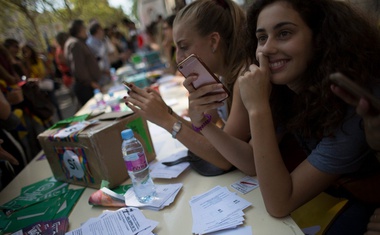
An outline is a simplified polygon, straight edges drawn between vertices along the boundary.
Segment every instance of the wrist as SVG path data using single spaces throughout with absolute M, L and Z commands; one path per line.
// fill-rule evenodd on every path
M 197 132 L 201 132 L 212 120 L 212 116 L 211 115 L 206 113 L 203 118 L 201 123 L 199 124 L 198 122 L 197 124 L 193 123 L 192 125 L 192 129 Z

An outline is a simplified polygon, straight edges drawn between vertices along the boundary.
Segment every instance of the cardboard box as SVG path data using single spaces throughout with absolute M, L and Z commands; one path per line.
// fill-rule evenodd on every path
M 73 130 L 78 126 L 70 125 L 71 128 L 66 128 L 47 130 L 39 135 L 38 139 L 44 151 L 51 168 L 54 176 L 57 180 L 88 187 L 99 188 L 102 180 L 108 181 L 110 188 L 117 186 L 124 182 L 128 177 L 128 175 L 122 155 L 121 149 L 122 139 L 120 134 L 122 130 L 129 128 L 133 130 L 136 138 L 139 139 L 144 147 L 147 158 L 150 163 L 156 156 L 146 121 L 136 114 L 126 115 L 131 113 L 106 113 L 88 121 L 100 120 L 80 131 Z M 69 131 L 75 131 L 67 137 L 58 138 L 58 136 Z

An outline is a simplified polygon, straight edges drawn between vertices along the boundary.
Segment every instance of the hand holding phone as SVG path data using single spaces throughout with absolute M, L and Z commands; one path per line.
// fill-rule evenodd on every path
M 370 104 L 375 110 L 380 112 L 380 99 L 371 94 L 370 92 L 361 87 L 341 73 L 337 72 L 339 73 L 334 73 L 329 76 L 330 79 L 333 83 L 342 88 L 348 93 L 352 96 L 356 98 L 358 100 L 362 97 L 366 98 Z
M 193 82 L 192 84 L 194 88 L 195 89 L 199 89 L 198 88 L 203 86 L 206 85 L 218 83 L 222 83 L 210 70 L 202 60 L 194 54 L 192 54 L 189 56 L 177 65 L 178 69 L 182 74 L 185 78 L 186 78 L 192 74 L 194 74 L 198 75 L 198 79 Z M 227 98 L 230 94 L 227 88 L 223 85 L 223 87 L 209 94 L 227 93 Z M 219 101 L 223 101 L 225 98 L 224 99 Z

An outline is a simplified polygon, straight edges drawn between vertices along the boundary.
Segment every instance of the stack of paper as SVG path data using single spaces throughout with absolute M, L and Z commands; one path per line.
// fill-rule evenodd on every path
M 192 232 L 196 234 L 204 234 L 226 229 L 234 228 L 243 223 L 244 219 L 244 209 L 251 205 L 251 203 L 231 192 L 225 187 L 218 186 L 205 193 L 194 197 L 190 201 L 190 205 L 192 210 L 193 222 Z
M 147 203 L 141 203 L 138 201 L 132 188 L 127 191 L 124 196 L 126 205 L 129 206 L 147 209 L 154 210 L 160 210 L 165 207 L 171 204 L 182 187 L 183 185 L 182 183 L 178 183 L 176 184 L 160 185 L 156 185 L 156 195 L 154 199 Z
M 152 232 L 158 224 L 158 222 L 152 220 L 146 219 L 140 210 L 136 208 L 129 208 L 125 207 L 115 211 L 107 211 L 100 215 L 99 217 L 90 219 L 83 224 L 77 229 L 66 233 L 66 235 L 79 235 L 83 234 L 90 235 L 100 234 L 105 235 L 136 235 L 134 234 L 143 235 L 152 235 Z
M 167 179 L 176 178 L 186 169 L 187 169 L 190 164 L 189 162 L 184 162 L 171 166 L 166 166 L 161 162 L 172 162 L 177 160 L 188 155 L 188 150 L 186 149 L 181 149 L 166 158 L 161 161 L 157 162 L 154 163 L 150 165 L 150 171 L 151 169 L 150 176 L 153 178 L 163 178 Z

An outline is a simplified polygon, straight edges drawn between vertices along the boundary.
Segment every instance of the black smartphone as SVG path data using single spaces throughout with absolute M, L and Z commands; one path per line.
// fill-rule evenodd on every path
M 192 74 L 196 74 L 198 75 L 198 79 L 191 84 L 193 85 L 194 89 L 198 89 L 198 88 L 203 86 L 206 85 L 218 83 L 223 84 L 216 76 L 215 74 L 211 72 L 209 68 L 206 65 L 199 57 L 194 54 L 192 54 L 186 58 L 177 65 L 178 69 L 185 78 Z M 230 94 L 227 88 L 223 85 L 223 87 L 209 94 L 227 93 L 227 97 L 219 101 L 222 101 L 227 98 Z
M 368 91 L 361 87 L 353 81 L 348 78 L 348 77 L 341 73 L 337 72 L 330 75 L 329 77 L 332 82 L 343 89 L 354 97 L 358 99 L 362 97 L 366 98 L 370 103 L 370 105 L 378 111 L 380 111 L 380 99 L 376 97 Z

